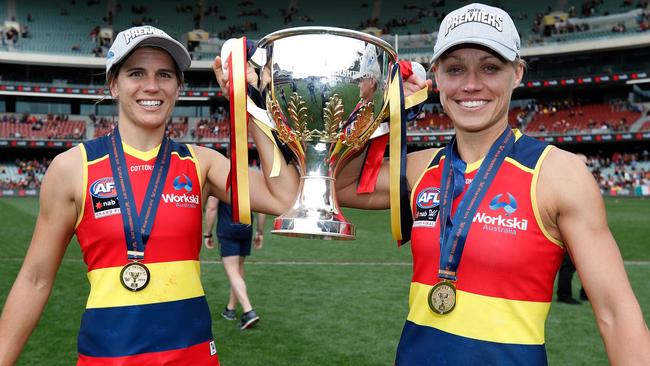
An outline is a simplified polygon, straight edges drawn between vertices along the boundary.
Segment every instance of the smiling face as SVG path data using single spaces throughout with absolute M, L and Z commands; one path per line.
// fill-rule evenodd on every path
M 507 118 L 509 105 L 513 89 L 519 84 L 523 75 L 523 63 L 516 60 L 512 62 L 505 61 L 494 54 L 484 47 L 471 45 L 466 45 L 461 48 L 453 49 L 440 57 L 434 68 L 436 82 L 440 93 L 440 99 L 445 111 L 452 120 L 457 131 L 476 132 L 493 129 L 502 130 L 507 124 Z
M 111 95 L 119 100 L 119 118 L 120 124 L 131 124 L 138 127 L 149 129 L 156 129 L 163 128 L 171 113 L 180 91 L 180 86 L 176 71 L 176 67 L 172 58 L 168 53 L 158 48 L 148 47 L 143 47 L 135 50 L 123 63 L 120 67 L 116 77 L 110 83 Z

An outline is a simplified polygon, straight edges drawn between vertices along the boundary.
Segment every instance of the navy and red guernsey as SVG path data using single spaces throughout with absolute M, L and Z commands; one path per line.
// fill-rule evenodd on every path
M 457 273 L 456 307 L 449 314 L 441 315 L 429 309 L 428 298 L 432 286 L 439 282 L 438 273 L 440 254 L 440 188 L 443 166 L 448 163 L 443 150 L 438 152 L 413 188 L 411 202 L 414 222 L 412 232 L 413 275 L 409 295 L 409 312 L 397 350 L 396 365 L 547 365 L 543 327 L 551 304 L 555 276 L 564 255 L 563 244 L 549 234 L 542 224 L 536 201 L 536 186 L 541 165 L 551 147 L 515 131 L 516 142 L 500 167 L 473 217 Z M 481 161 L 468 165 L 465 172 L 466 190 L 480 167 Z M 452 210 L 456 210 L 462 198 L 463 193 L 454 200 Z
M 90 292 L 78 335 L 78 365 L 219 365 L 216 347 L 212 336 L 210 312 L 200 280 L 199 254 L 202 240 L 202 191 L 198 162 L 191 147 L 171 141 L 171 159 L 150 236 L 147 241 L 143 263 L 150 270 L 150 281 L 144 289 L 136 292 L 127 290 L 120 281 L 120 271 L 128 262 L 122 217 L 109 157 L 110 140 L 107 136 L 84 143 L 80 146 L 84 162 L 83 203 L 76 227 L 76 233 L 87 267 Z M 142 152 L 123 144 L 127 168 L 138 212 L 141 208 L 148 183 L 152 173 L 159 147 L 147 152 Z

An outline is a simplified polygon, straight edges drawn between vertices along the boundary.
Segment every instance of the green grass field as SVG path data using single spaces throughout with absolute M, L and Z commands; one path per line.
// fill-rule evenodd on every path
M 222 319 L 219 314 L 228 297 L 228 284 L 216 250 L 202 252 L 203 284 L 213 313 L 213 328 L 222 365 L 392 365 L 402 325 L 407 313 L 407 297 L 411 271 L 409 246 L 398 249 L 390 237 L 388 212 L 347 211 L 347 217 L 358 226 L 357 241 L 347 242 L 290 239 L 266 234 L 264 249 L 254 253 L 247 267 L 247 282 L 251 299 L 262 320 L 253 330 L 240 332 L 234 323 Z M 85 269 L 77 243 L 73 240 L 61 267 L 53 293 L 39 324 L 22 354 L 19 365 L 70 365 L 76 362 L 76 335 L 88 291 Z M 610 225 L 627 263 L 626 269 L 645 314 L 646 321 L 650 322 L 650 287 L 646 285 L 650 274 L 650 227 L 650 200 L 628 199 L 608 199 L 606 203 Z M 574 306 L 554 303 L 547 322 L 546 335 L 549 361 L 551 365 L 606 365 L 607 361 L 590 306 Z M 25 254 L 36 216 L 38 202 L 34 199 L 0 199 L 0 304 L 4 301 Z M 577 277 L 574 281 L 575 292 L 579 287 Z

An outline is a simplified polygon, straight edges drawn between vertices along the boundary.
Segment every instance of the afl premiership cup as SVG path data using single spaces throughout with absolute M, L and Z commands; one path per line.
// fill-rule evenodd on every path
M 293 151 L 301 177 L 300 187 L 294 204 L 287 212 L 276 218 L 271 232 L 279 235 L 328 239 L 349 240 L 355 238 L 355 226 L 344 217 L 337 203 L 334 186 L 338 167 L 348 158 L 364 146 L 371 137 L 379 133 L 378 125 L 388 116 L 387 94 L 391 69 L 397 61 L 396 53 L 390 44 L 374 36 L 351 30 L 326 27 L 301 27 L 282 30 L 268 35 L 259 41 L 259 47 L 266 51 L 262 68 L 259 88 L 264 91 L 267 115 L 274 124 L 279 140 Z

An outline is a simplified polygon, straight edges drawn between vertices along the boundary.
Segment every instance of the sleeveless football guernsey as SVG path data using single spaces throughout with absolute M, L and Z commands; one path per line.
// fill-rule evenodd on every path
M 84 143 L 81 147 L 84 162 L 83 205 L 77 224 L 76 233 L 88 271 L 87 276 L 90 283 L 90 292 L 78 335 L 78 365 L 220 365 L 211 330 L 211 316 L 200 280 L 199 252 L 201 247 L 202 205 L 199 165 L 190 146 L 171 141 L 171 160 L 151 232 L 147 242 L 143 262 L 150 271 L 150 281 L 144 289 L 136 292 L 128 290 L 120 282 L 120 272 L 128 262 L 123 224 L 109 157 L 110 138 L 104 137 Z M 159 148 L 147 152 L 140 152 L 124 144 L 125 159 L 136 205 L 139 213 Z
M 438 277 L 440 249 L 439 211 L 442 170 L 447 161 L 443 149 L 439 151 L 412 190 L 411 205 L 414 220 L 411 241 L 413 261 L 413 273 L 409 297 L 409 312 L 397 350 L 396 365 L 547 365 L 544 341 L 544 326 L 552 298 L 555 277 L 564 254 L 563 244 L 550 236 L 543 227 L 537 207 L 535 192 L 540 166 L 550 147 L 515 130 L 516 142 L 497 173 L 473 218 L 458 270 L 456 306 L 449 314 L 439 315 L 431 310 L 428 303 L 429 290 L 440 281 Z M 465 192 L 478 170 L 481 161 L 467 165 L 465 176 Z M 454 200 L 452 211 L 456 210 L 462 198 L 462 194 Z

